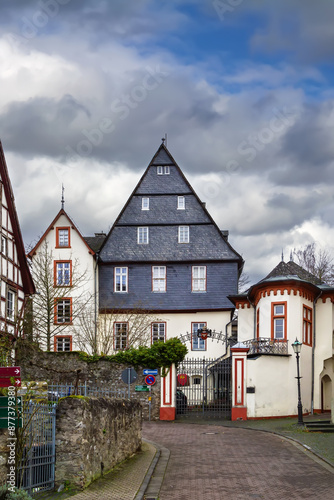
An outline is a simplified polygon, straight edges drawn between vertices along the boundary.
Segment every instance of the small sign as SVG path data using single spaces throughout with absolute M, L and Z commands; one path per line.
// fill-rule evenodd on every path
M 158 375 L 158 369 L 144 369 L 143 372 L 144 375 Z
M 12 387 L 10 386 L 19 387 L 21 386 L 21 379 L 19 378 L 15 378 L 12 382 L 11 378 L 0 378 L 0 387 Z
M 179 374 L 177 377 L 177 385 L 180 386 L 189 386 L 189 376 L 186 374 Z
M 135 391 L 138 392 L 149 392 L 149 387 L 145 385 L 138 385 L 136 386 L 135 387 Z
M 155 384 L 156 380 L 155 376 L 153 375 L 147 375 L 145 378 L 145 383 L 150 386 Z
M 127 384 L 132 384 L 137 379 L 137 375 L 136 371 L 132 368 L 127 368 L 122 371 L 121 377 L 123 382 Z
M 19 367 L 1 367 L 0 370 L 0 378 L 15 377 L 20 377 L 21 375 L 21 368 Z
M 21 411 L 21 407 L 17 409 L 14 407 L 1 407 L 0 410 L 0 418 L 8 418 L 8 414 L 11 414 L 9 415 L 14 416 L 14 414 L 17 418 L 18 410 Z

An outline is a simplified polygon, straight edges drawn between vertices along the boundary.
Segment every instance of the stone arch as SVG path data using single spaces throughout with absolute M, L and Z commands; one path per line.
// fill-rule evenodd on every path
M 332 388 L 332 381 L 330 377 L 327 374 L 322 377 L 321 382 L 321 401 L 322 411 L 329 411 L 331 410 Z

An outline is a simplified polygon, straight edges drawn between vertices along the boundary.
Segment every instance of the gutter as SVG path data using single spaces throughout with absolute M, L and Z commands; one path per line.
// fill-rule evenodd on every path
M 93 354 L 97 354 L 97 272 L 98 266 L 99 254 L 100 253 L 96 252 L 96 260 L 94 274 L 94 350 Z

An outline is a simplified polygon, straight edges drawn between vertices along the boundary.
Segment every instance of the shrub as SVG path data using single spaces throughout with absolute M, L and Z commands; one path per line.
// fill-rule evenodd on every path
M 18 489 L 15 489 L 15 492 L 9 491 L 7 486 L 1 486 L 0 489 L 0 500 L 33 500 L 32 498 L 26 491 Z

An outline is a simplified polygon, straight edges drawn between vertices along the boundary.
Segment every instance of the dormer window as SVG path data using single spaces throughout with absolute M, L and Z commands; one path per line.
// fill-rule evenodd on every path
M 142 197 L 142 210 L 149 210 L 149 199 L 148 197 L 144 197 L 143 199 Z
M 157 166 L 157 174 L 160 175 L 169 175 L 170 173 L 170 167 L 168 166 Z

